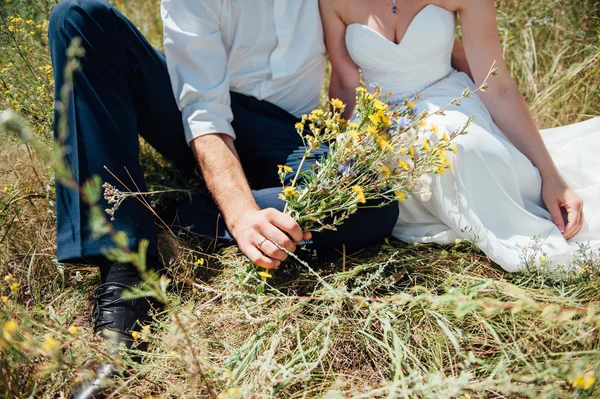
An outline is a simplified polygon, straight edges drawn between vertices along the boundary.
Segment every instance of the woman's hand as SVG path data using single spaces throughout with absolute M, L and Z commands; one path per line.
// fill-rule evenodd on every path
M 576 235 L 581 229 L 584 223 L 583 206 L 583 202 L 579 197 L 559 175 L 553 175 L 549 177 L 542 178 L 542 198 L 547 208 L 551 215 L 553 221 L 563 235 L 565 239 L 569 239 Z M 567 215 L 567 223 L 566 228 L 563 214 L 563 208 Z

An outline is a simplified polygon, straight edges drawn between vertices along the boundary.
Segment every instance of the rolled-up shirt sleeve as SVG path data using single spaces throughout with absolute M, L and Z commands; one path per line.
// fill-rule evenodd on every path
M 199 1 L 181 0 L 161 0 L 161 9 L 164 31 L 164 46 L 168 69 L 176 101 L 182 113 L 185 134 L 188 144 L 197 137 L 208 134 L 221 133 L 236 137 L 231 124 L 233 119 L 229 89 L 229 82 L 227 62 L 227 52 L 223 43 L 220 28 L 220 16 L 223 0 L 203 0 Z

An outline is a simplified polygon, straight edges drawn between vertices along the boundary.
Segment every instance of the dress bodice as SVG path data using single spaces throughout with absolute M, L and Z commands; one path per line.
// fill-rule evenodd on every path
M 438 6 L 430 4 L 421 10 L 411 22 L 399 44 L 394 43 L 373 29 L 365 25 L 356 23 L 348 25 L 346 33 L 346 46 L 353 61 L 360 67 L 365 81 L 368 86 L 375 83 L 382 87 L 384 92 L 392 92 L 392 99 L 415 93 L 440 80 L 452 72 L 451 57 L 455 37 L 456 23 L 455 13 Z

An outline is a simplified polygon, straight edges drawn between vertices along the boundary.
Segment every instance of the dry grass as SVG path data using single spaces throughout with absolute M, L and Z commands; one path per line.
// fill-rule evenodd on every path
M 124 353 L 121 362 L 131 373 L 114 382 L 118 395 L 137 397 L 222 397 L 341 398 L 345 397 L 502 398 L 582 398 L 600 395 L 600 333 L 600 287 L 598 259 L 584 260 L 591 272 L 573 277 L 535 270 L 511 276 L 501 271 L 465 241 L 449 247 L 388 243 L 348 257 L 344 271 L 340 261 L 322 262 L 314 272 L 299 264 L 290 263 L 263 287 L 253 268 L 234 248 L 213 248 L 209 242 L 174 238 L 163 232 L 161 243 L 162 253 L 171 260 L 168 269 L 172 279 L 165 308 L 157 314 L 150 333 L 142 337 L 149 350 Z M 92 303 L 88 299 L 99 278 L 94 268 L 55 263 L 55 248 L 52 173 L 27 146 L 1 135 L 0 156 L 0 274 L 15 277 L 2 283 L 0 309 L 0 393 L 7 397 L 60 397 L 68 394 L 72 381 L 85 374 L 85 360 L 103 358 L 102 344 L 93 339 L 87 317 Z M 502 44 L 511 69 L 542 128 L 570 123 L 600 114 L 599 5 L 596 1 L 498 0 Z M 53 87 L 44 67 L 49 63 L 44 23 L 53 0 L 13 0 L 0 6 L 0 108 L 16 108 L 48 145 L 51 132 Z M 156 46 L 161 39 L 158 1 L 115 0 L 117 5 Z M 144 149 L 144 162 L 158 177 L 167 167 L 149 148 Z M 23 32 L 9 32 L 10 17 L 23 17 Z M 135 354 L 142 357 L 141 363 L 130 360 Z M 164 184 L 157 176 L 153 184 Z

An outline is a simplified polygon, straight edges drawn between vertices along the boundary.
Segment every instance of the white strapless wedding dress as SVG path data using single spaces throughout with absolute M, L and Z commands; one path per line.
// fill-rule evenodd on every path
M 541 131 L 542 136 L 556 164 L 564 177 L 583 200 L 586 222 L 581 232 L 567 242 L 553 223 L 541 199 L 541 179 L 537 168 L 513 146 L 496 125 L 479 97 L 475 95 L 463 101 L 462 107 L 451 107 L 445 116 L 434 116 L 430 121 L 449 128 L 462 126 L 471 115 L 475 118 L 466 135 L 457 138 L 458 153 L 449 172 L 434 177 L 431 200 L 424 202 L 416 195 L 399 204 L 401 212 L 392 236 L 407 242 L 448 244 L 460 239 L 472 240 L 492 260 L 509 272 L 523 269 L 524 248 L 531 250 L 536 236 L 541 246 L 535 257 L 562 266 L 569 264 L 581 242 L 597 253 L 600 243 L 600 117 L 565 127 Z M 454 13 L 434 5 L 428 5 L 414 18 L 401 42 L 397 45 L 369 27 L 359 24 L 348 25 L 346 36 L 346 45 L 353 60 L 361 69 L 367 85 L 375 83 L 381 86 L 384 92 L 392 92 L 392 102 L 398 102 L 417 93 L 423 94 L 415 103 L 419 111 L 438 109 L 460 95 L 466 87 L 474 89 L 474 84 L 466 74 L 455 71 L 451 65 L 451 53 L 455 35 L 456 18 Z

